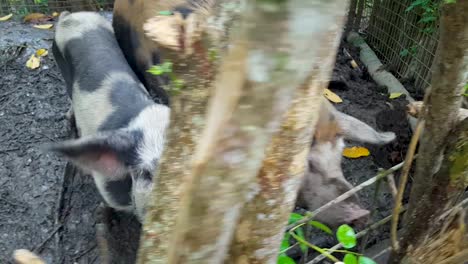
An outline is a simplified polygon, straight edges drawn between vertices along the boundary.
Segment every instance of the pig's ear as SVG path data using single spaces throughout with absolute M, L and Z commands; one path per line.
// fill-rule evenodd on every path
M 137 132 L 122 131 L 117 133 L 106 133 L 80 138 L 46 146 L 48 150 L 64 156 L 78 166 L 87 171 L 96 171 L 104 176 L 117 178 L 122 177 L 124 173 L 130 170 L 138 161 L 137 148 L 142 136 Z
M 371 127 L 365 123 L 353 117 L 340 112 L 334 109 L 333 114 L 343 135 L 345 139 L 352 140 L 374 144 L 379 145 L 383 145 L 389 143 L 395 139 L 396 135 L 392 132 L 378 132 Z

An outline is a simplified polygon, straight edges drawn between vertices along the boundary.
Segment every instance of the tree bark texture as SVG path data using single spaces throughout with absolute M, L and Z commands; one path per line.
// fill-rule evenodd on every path
M 461 94 L 464 86 L 467 82 L 468 56 L 468 5 L 468 1 L 456 1 L 456 3 L 443 5 L 441 17 L 441 33 L 435 62 L 433 66 L 432 87 L 426 103 L 427 109 L 423 116 L 426 125 L 420 143 L 419 154 L 416 164 L 416 169 L 408 209 L 404 223 L 406 230 L 401 240 L 400 252 L 392 256 L 392 263 L 399 263 L 402 258 L 411 254 L 412 249 L 419 247 L 425 237 L 435 224 L 434 220 L 445 210 L 451 206 L 455 198 L 462 194 L 467 185 L 467 160 L 466 121 L 461 122 L 460 127 L 454 129 L 462 98 Z M 457 140 L 451 137 L 454 133 L 458 135 Z M 461 132 L 455 132 L 462 129 L 466 130 Z
M 256 192 L 242 210 L 240 218 L 230 250 L 230 254 L 227 263 L 276 263 L 278 252 L 288 218 L 293 208 L 306 165 L 306 157 L 309 152 L 314 126 L 317 120 L 322 99 L 322 93 L 328 82 L 334 63 L 343 25 L 344 25 L 347 4 L 340 1 L 330 1 L 319 4 L 315 3 L 302 6 L 304 16 L 316 17 L 317 22 L 313 23 L 316 29 L 313 38 L 315 42 L 311 44 L 310 49 L 316 50 L 315 56 L 308 58 L 315 63 L 308 78 L 296 92 L 292 105 L 283 118 L 280 130 L 274 135 L 266 150 L 266 156 L 256 177 Z
M 215 94 L 208 113 L 206 127 L 197 148 L 192 165 L 192 172 L 186 188 L 180 210 L 183 212 L 178 219 L 173 250 L 168 263 L 221 263 L 225 260 L 240 213 L 245 202 L 253 197 L 259 191 L 255 179 L 265 154 L 265 149 L 272 136 L 278 129 L 296 91 L 307 81 L 317 62 L 312 60 L 317 56 L 318 50 L 311 48 L 317 45 L 317 40 L 324 32 L 317 29 L 317 20 L 327 25 L 333 25 L 334 19 L 317 12 L 319 18 L 312 16 L 309 11 L 322 6 L 315 1 L 298 1 L 278 2 L 261 1 L 250 3 L 240 24 L 239 34 L 230 50 L 239 53 L 231 59 L 245 57 L 244 65 L 245 78 L 238 88 L 238 92 L 232 87 L 228 87 L 225 82 L 217 82 Z M 232 71 L 222 70 L 219 75 L 232 74 Z M 235 94 L 228 97 L 226 93 Z
M 184 51 L 178 51 L 162 46 L 160 48 L 162 62 L 173 62 L 173 75 L 184 81 L 185 85 L 179 92 L 171 97 L 171 115 L 170 126 L 167 133 L 165 148 L 160 162 L 159 171 L 154 179 L 155 184 L 147 211 L 142 233 L 138 258 L 138 263 L 168 263 L 168 255 L 171 248 L 171 242 L 174 235 L 175 224 L 180 202 L 180 197 L 183 190 L 182 186 L 189 176 L 190 172 L 190 160 L 194 153 L 197 140 L 203 129 L 206 109 L 215 73 L 215 63 L 209 54 L 209 50 L 218 45 L 210 40 L 204 33 L 202 38 L 189 47 L 197 51 L 188 56 L 184 55 Z M 159 1 L 150 3 L 155 10 L 168 10 L 167 2 Z

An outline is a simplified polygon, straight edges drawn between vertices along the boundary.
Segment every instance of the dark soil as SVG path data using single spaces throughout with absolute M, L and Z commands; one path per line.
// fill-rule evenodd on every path
M 50 53 L 42 60 L 40 69 L 32 70 L 25 67 L 27 59 L 39 48 L 50 49 L 54 31 L 36 29 L 16 22 L 2 22 L 0 28 L 0 131 L 0 263 L 10 263 L 13 250 L 23 248 L 33 250 L 38 253 L 49 263 L 99 263 L 96 236 L 97 212 L 101 199 L 90 176 L 84 175 L 63 160 L 40 149 L 41 145 L 54 141 L 59 141 L 74 137 L 73 131 L 65 117 L 69 105 L 63 80 Z M 364 145 L 371 150 L 372 156 L 359 159 L 344 159 L 343 166 L 344 174 L 352 184 L 356 185 L 374 176 L 380 168 L 387 168 L 402 161 L 410 138 L 410 131 L 404 114 L 405 98 L 389 100 L 385 90 L 374 83 L 360 63 L 361 71 L 351 68 L 348 58 L 343 52 L 344 46 L 357 61 L 358 55 L 355 50 L 343 43 L 340 49 L 330 88 L 343 98 L 343 103 L 336 105 L 337 109 L 360 119 L 379 130 L 394 131 L 398 136 L 398 141 L 383 147 Z M 132 216 L 113 213 L 108 236 L 113 263 L 132 263 L 138 242 L 140 226 Z M 375 208 L 374 221 L 390 215 L 393 198 L 383 184 L 375 204 L 373 197 L 374 188 L 365 189 L 360 195 L 366 208 Z M 368 241 L 369 246 L 388 237 L 388 225 L 373 232 Z M 323 244 L 333 244 L 332 239 L 327 239 Z M 350 146 L 363 144 L 349 142 Z M 26 48 L 15 48 L 22 45 Z

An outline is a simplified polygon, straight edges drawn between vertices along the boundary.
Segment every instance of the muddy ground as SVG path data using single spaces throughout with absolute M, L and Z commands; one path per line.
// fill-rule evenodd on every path
M 54 30 L 40 30 L 25 24 L 11 21 L 0 23 L 0 116 L 0 263 L 10 263 L 13 249 L 24 248 L 36 251 L 49 263 L 99 263 L 95 236 L 96 212 L 101 199 L 91 178 L 78 172 L 62 159 L 41 150 L 42 144 L 74 137 L 73 131 L 65 117 L 69 105 L 63 81 L 51 54 L 42 59 L 41 67 L 35 70 L 26 69 L 25 64 L 30 55 L 39 48 L 50 49 Z M 342 52 L 345 47 L 357 61 L 357 51 L 342 42 L 339 52 L 330 88 L 343 98 L 344 102 L 335 106 L 340 110 L 358 118 L 380 130 L 395 131 L 399 137 L 397 141 L 384 147 L 365 146 L 371 150 L 371 156 L 358 159 L 343 159 L 344 174 L 352 184 L 356 185 L 374 176 L 379 168 L 387 168 L 402 161 L 409 141 L 410 131 L 404 113 L 405 98 L 389 100 L 385 87 L 379 87 L 372 80 L 362 64 L 358 62 L 361 69 L 353 69 L 349 63 L 350 58 Z M 111 229 L 113 237 L 110 241 L 115 263 L 130 263 L 135 256 L 139 227 L 134 218 L 124 214 L 114 215 Z M 365 189 L 360 195 L 366 208 L 375 208 L 374 221 L 390 214 L 392 197 L 385 184 L 381 186 L 377 201 L 373 199 L 374 188 Z M 369 237 L 368 244 L 372 245 L 388 237 L 388 226 L 382 226 Z M 333 244 L 332 240 L 319 242 L 325 246 Z M 350 146 L 363 144 L 348 142 Z

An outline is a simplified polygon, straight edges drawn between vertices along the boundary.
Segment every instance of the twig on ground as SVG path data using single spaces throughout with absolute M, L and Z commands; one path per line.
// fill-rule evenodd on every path
M 395 181 L 394 176 L 395 175 L 392 174 L 388 175 L 387 179 L 387 183 L 391 193 L 394 199 L 396 198 L 397 194 L 397 190 Z
M 40 253 L 43 249 L 43 248 L 46 244 L 63 226 L 64 225 L 59 225 L 52 231 L 46 239 L 41 242 L 38 246 L 34 247 L 33 252 Z
M 84 250 L 77 255 L 73 257 L 73 261 L 74 263 L 88 253 L 96 248 L 96 245 L 94 245 L 90 247 L 89 248 Z
M 360 238 L 367 234 L 371 231 L 387 223 L 392 219 L 392 215 L 390 215 L 386 217 L 371 225 L 367 228 L 357 233 L 355 237 Z M 319 255 L 309 262 L 306 264 L 316 264 L 318 263 L 325 258 L 323 255 Z M 329 249 L 331 253 L 342 248 L 342 245 L 343 244 L 339 243 Z M 407 208 L 405 207 L 399 212 L 401 213 L 405 212 Z
M 315 215 L 316 215 L 333 206 L 347 199 L 364 188 L 369 186 L 373 184 L 379 180 L 393 173 L 398 170 L 403 166 L 403 162 L 396 165 L 385 171 L 380 172 L 372 178 L 362 183 L 350 190 L 346 192 L 329 202 L 310 213 L 312 216 L 305 217 L 297 222 L 286 227 L 286 231 L 288 231 L 295 227 L 295 226 L 303 224 L 313 219 Z
M 416 101 L 410 103 L 406 106 L 406 110 L 409 115 L 418 118 L 422 113 L 424 105 L 423 101 Z M 464 119 L 468 117 L 468 109 L 460 108 L 457 117 L 458 121 L 462 121 Z
M 442 214 L 438 219 L 438 221 L 440 221 L 447 217 L 447 216 L 455 210 L 459 208 L 463 208 L 466 205 L 468 205 L 468 198 L 465 199 L 453 207 Z
M 407 153 L 402 170 L 400 175 L 399 184 L 397 195 L 395 199 L 391 228 L 391 242 L 392 248 L 395 252 L 399 250 L 397 231 L 399 216 L 400 209 L 402 205 L 403 196 L 408 178 L 409 173 L 414 157 L 418 141 L 424 126 L 424 120 L 418 120 L 415 131 L 412 137 L 408 148 Z

